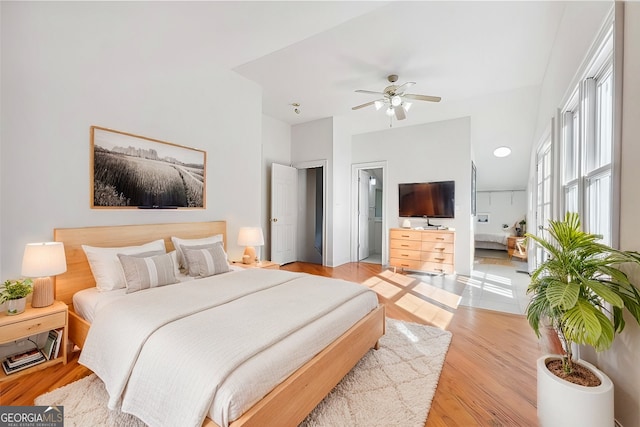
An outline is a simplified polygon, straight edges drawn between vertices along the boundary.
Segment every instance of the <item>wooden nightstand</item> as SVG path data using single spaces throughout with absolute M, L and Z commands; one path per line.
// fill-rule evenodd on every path
M 12 380 L 25 374 L 51 366 L 58 363 L 67 364 L 68 311 L 67 305 L 63 302 L 59 301 L 55 301 L 51 306 L 39 308 L 33 308 L 28 304 L 26 310 L 22 313 L 17 315 L 9 316 L 4 313 L 0 313 L 0 345 L 32 336 L 44 332 L 57 329 L 63 329 L 63 334 L 58 357 L 44 362 L 29 368 L 7 375 L 0 367 L 0 382 Z
M 232 265 L 235 266 L 243 268 L 252 268 L 275 269 L 279 269 L 281 265 L 270 261 L 264 260 L 257 263 L 245 264 L 241 262 L 233 262 Z

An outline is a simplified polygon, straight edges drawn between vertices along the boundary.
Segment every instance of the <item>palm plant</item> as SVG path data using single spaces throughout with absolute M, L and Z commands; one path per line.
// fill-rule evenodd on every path
M 612 344 L 616 333 L 620 333 L 625 327 L 623 316 L 625 308 L 640 325 L 640 293 L 626 273 L 618 268 L 629 263 L 640 265 L 640 253 L 616 250 L 606 245 L 597 242 L 598 236 L 581 231 L 578 213 L 567 213 L 563 221 L 549 221 L 548 231 L 552 239 L 546 240 L 531 234 L 526 234 L 546 251 L 548 256 L 533 273 L 527 293 L 532 295 L 526 313 L 528 321 L 539 338 L 541 322 L 548 320 L 557 333 L 565 350 L 563 357 L 563 371 L 570 374 L 573 369 L 572 343 L 592 346 L 598 351 L 607 350 Z

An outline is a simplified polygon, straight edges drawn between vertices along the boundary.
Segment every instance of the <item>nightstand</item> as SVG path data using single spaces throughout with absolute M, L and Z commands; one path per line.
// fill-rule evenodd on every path
M 527 251 L 526 247 L 523 243 L 526 237 L 512 236 L 507 236 L 507 248 L 509 259 L 515 256 L 516 257 L 521 259 L 525 262 L 527 259 Z
M 270 261 L 264 260 L 257 263 L 245 264 L 241 262 L 233 262 L 232 265 L 235 266 L 243 268 L 252 268 L 275 269 L 279 269 L 281 265 Z
M 68 306 L 63 302 L 59 301 L 55 301 L 51 306 L 39 308 L 33 308 L 28 304 L 26 310 L 22 313 L 17 315 L 9 316 L 4 313 L 0 313 L 0 345 L 15 341 L 52 330 L 61 329 L 63 330 L 62 340 L 58 357 L 52 360 L 48 360 L 32 367 L 7 375 L 0 367 L 0 382 L 11 380 L 34 371 L 44 369 L 50 366 L 60 363 L 67 364 L 67 358 L 68 314 Z M 19 348 L 26 351 L 28 348 Z

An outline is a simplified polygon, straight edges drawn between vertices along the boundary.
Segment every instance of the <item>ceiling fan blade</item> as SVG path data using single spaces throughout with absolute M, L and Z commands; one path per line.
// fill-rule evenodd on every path
M 405 110 L 399 106 L 394 108 L 397 120 L 402 120 L 406 119 L 406 117 Z
M 397 87 L 397 88 L 395 91 L 396 94 L 403 94 L 405 90 L 409 89 L 412 86 L 416 84 L 416 82 L 407 82 L 403 84 Z
M 413 94 L 404 94 L 403 97 L 409 99 L 434 102 L 440 102 L 442 97 Z
M 382 92 L 378 92 L 366 90 L 355 90 L 355 92 L 360 93 L 374 94 L 379 95 L 384 95 L 384 93 Z
M 352 110 L 356 110 L 367 107 L 368 106 L 372 105 L 377 101 L 372 101 L 353 107 L 352 106 Z

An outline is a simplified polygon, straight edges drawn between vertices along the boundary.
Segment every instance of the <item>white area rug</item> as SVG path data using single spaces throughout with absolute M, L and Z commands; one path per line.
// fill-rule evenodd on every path
M 381 338 L 379 351 L 371 350 L 314 410 L 301 425 L 306 427 L 365 426 L 424 426 L 428 414 L 451 338 L 451 333 L 437 328 L 388 319 L 386 335 Z M 102 381 L 93 374 L 85 378 L 40 396 L 35 401 L 35 405 L 64 406 L 65 427 L 107 426 L 112 427 L 143 427 L 143 423 L 133 416 L 116 411 L 109 411 L 106 406 L 108 398 Z

